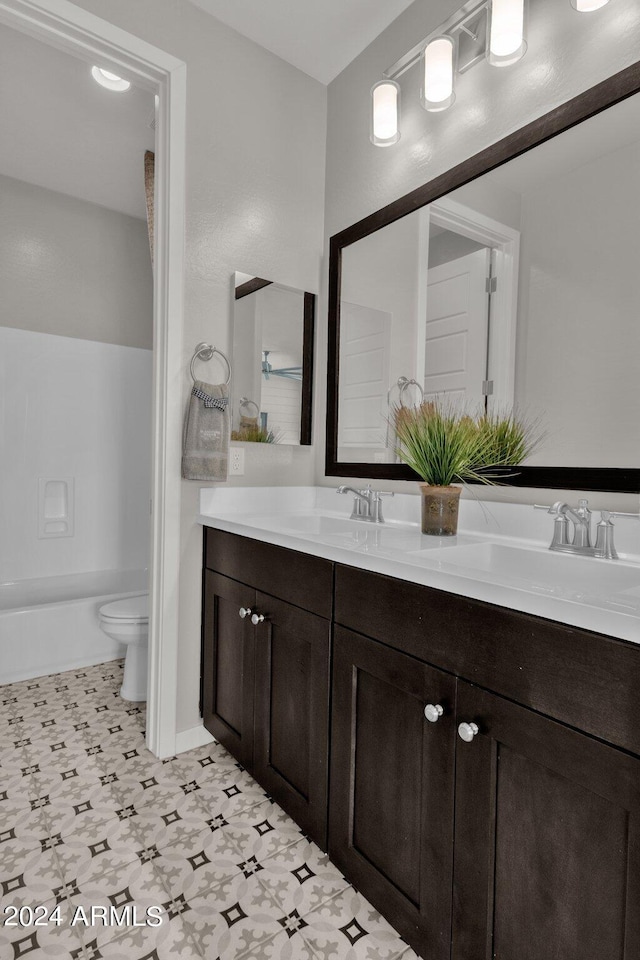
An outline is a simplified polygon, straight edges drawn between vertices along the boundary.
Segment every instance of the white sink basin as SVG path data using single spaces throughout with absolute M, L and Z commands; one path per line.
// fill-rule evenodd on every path
M 263 529 L 285 534 L 290 534 L 317 542 L 363 551 L 377 551 L 381 553 L 392 551 L 412 552 L 420 547 L 422 538 L 417 525 L 388 523 L 376 524 L 344 517 L 309 513 L 311 514 L 287 514 L 255 516 L 246 518 L 246 522 Z M 440 546 L 440 542 L 436 540 L 432 545 L 433 550 Z
M 485 542 L 472 545 L 459 546 L 441 551 L 438 555 L 438 566 L 442 569 L 449 569 L 504 582 L 525 581 L 528 589 L 584 599 L 608 597 L 627 598 L 632 604 L 640 599 L 640 565 L 552 552 L 546 549 L 527 548 L 492 542 Z M 423 562 L 432 564 L 435 556 L 427 552 Z M 421 563 L 421 552 L 412 556 Z

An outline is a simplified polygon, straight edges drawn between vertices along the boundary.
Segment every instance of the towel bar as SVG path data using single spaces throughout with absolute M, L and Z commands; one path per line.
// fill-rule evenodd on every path
M 193 381 L 196 381 L 194 370 L 195 361 L 199 359 L 205 362 L 211 360 L 214 354 L 218 354 L 225 363 L 227 368 L 227 378 L 224 385 L 229 385 L 231 378 L 231 365 L 226 355 L 221 351 L 215 347 L 204 342 L 197 344 L 190 363 L 190 373 Z

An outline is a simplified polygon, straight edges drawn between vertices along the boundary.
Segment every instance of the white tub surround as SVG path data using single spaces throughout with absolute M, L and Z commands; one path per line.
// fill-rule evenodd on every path
M 353 495 L 339 496 L 332 488 L 293 487 L 285 488 L 258 488 L 202 489 L 198 521 L 204 525 L 406 580 L 634 642 L 640 644 L 640 523 L 628 518 L 615 519 L 616 544 L 620 559 L 614 561 L 549 552 L 553 529 L 553 517 L 528 505 L 464 500 L 460 503 L 459 533 L 453 538 L 434 538 L 420 534 L 418 497 L 402 494 L 384 501 L 385 524 L 373 524 L 349 519 Z
M 111 601 L 145 592 L 148 587 L 148 572 L 144 570 L 108 570 L 79 574 L 0 583 L 0 685 L 104 662 L 124 656 L 125 648 L 104 633 L 99 626 L 98 609 Z
M 152 354 L 149 350 L 0 326 L 0 402 L 3 412 L 3 429 L 0 434 L 0 456 L 3 467 L 0 479 L 2 534 L 0 541 L 0 582 L 35 580 L 94 570 L 130 570 L 148 566 L 151 433 Z

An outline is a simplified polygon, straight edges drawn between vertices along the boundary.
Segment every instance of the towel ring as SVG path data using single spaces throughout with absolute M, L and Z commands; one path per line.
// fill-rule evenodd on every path
M 229 385 L 231 378 L 231 365 L 226 355 L 215 347 L 204 342 L 197 344 L 190 363 L 190 373 L 193 381 L 196 381 L 194 369 L 195 362 L 199 359 L 205 362 L 211 360 L 214 354 L 218 354 L 227 366 L 227 378 L 224 385 Z
M 257 402 L 253 401 L 246 397 L 241 397 L 239 403 L 239 410 L 242 414 L 242 408 L 247 406 L 251 406 L 255 407 L 256 417 L 258 416 L 260 411 Z
M 405 407 L 404 398 L 404 394 L 407 388 L 411 386 L 415 386 L 419 392 L 420 396 L 420 403 L 422 403 L 424 399 L 424 391 L 421 385 L 414 379 L 409 379 L 403 376 L 398 379 L 399 395 L 399 402 L 401 407 Z

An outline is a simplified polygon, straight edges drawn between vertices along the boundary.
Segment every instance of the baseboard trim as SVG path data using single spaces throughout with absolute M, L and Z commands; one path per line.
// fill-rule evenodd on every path
M 176 738 L 175 752 L 177 754 L 215 742 L 215 738 L 201 724 L 177 733 Z

